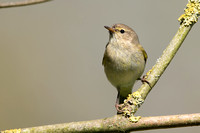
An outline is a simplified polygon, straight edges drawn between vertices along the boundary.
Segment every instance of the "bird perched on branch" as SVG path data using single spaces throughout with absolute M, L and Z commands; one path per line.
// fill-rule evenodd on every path
M 144 71 L 145 66 L 147 59 L 147 54 L 144 49 L 139 42 L 138 36 L 137 35 L 135 31 L 126 25 L 122 24 L 114 24 L 112 27 L 104 26 L 109 32 L 109 41 L 106 47 L 102 63 L 104 67 L 105 75 L 106 73 L 107 78 L 113 86 L 117 89 L 118 93 L 116 102 L 115 106 L 119 114 L 122 111 L 119 109 L 119 105 L 123 103 L 127 96 L 132 93 L 132 88 L 136 80 L 140 79 L 140 78 Z

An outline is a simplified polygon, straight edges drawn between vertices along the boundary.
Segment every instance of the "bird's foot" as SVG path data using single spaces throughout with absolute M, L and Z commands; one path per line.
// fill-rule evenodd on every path
M 148 84 L 150 88 L 152 88 L 150 84 L 146 79 L 145 77 L 148 75 L 143 75 L 142 78 L 138 78 L 139 81 L 140 79 L 143 84 L 146 83 Z
M 123 112 L 123 107 L 122 109 L 123 104 L 117 104 L 116 102 L 115 107 L 117 111 L 117 114 L 122 114 Z

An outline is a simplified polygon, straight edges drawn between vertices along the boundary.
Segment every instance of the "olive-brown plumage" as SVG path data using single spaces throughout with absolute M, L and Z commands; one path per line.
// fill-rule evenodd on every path
M 116 107 L 118 107 L 117 105 L 123 103 L 124 99 L 128 96 L 128 94 L 132 93 L 132 88 L 136 80 L 140 78 L 144 70 L 147 58 L 147 55 L 145 51 L 141 45 L 140 45 L 138 37 L 134 30 L 127 26 L 128 25 L 120 24 L 115 24 L 111 27 L 105 26 L 106 30 L 107 28 L 109 32 L 109 41 L 106 47 L 102 63 L 104 67 L 105 75 L 106 73 L 107 78 L 113 86 L 117 88 L 118 94 L 116 104 Z

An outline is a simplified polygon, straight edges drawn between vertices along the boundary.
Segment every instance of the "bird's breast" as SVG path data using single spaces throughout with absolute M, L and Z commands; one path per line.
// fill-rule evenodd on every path
M 103 61 L 104 69 L 104 70 L 109 81 L 116 87 L 118 87 L 131 88 L 136 80 L 141 76 L 144 70 L 145 63 L 143 58 L 139 51 L 136 50 L 136 51 L 129 49 L 124 49 L 118 48 L 111 46 L 108 44 L 105 52 Z
M 132 48 L 128 47 L 123 47 L 121 48 L 117 46 L 108 45 L 105 52 L 104 57 L 104 66 L 113 67 L 111 68 L 118 70 L 118 71 L 133 70 L 138 68 L 136 67 L 142 67 L 144 64 L 144 59 L 142 53 L 133 47 Z

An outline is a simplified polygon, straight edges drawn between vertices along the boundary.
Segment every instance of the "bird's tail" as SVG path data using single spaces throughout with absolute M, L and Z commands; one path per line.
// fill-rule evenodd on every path
M 120 95 L 119 96 L 119 100 L 118 98 L 119 102 L 118 100 L 119 104 L 123 104 L 125 99 L 128 97 L 124 97 Z

